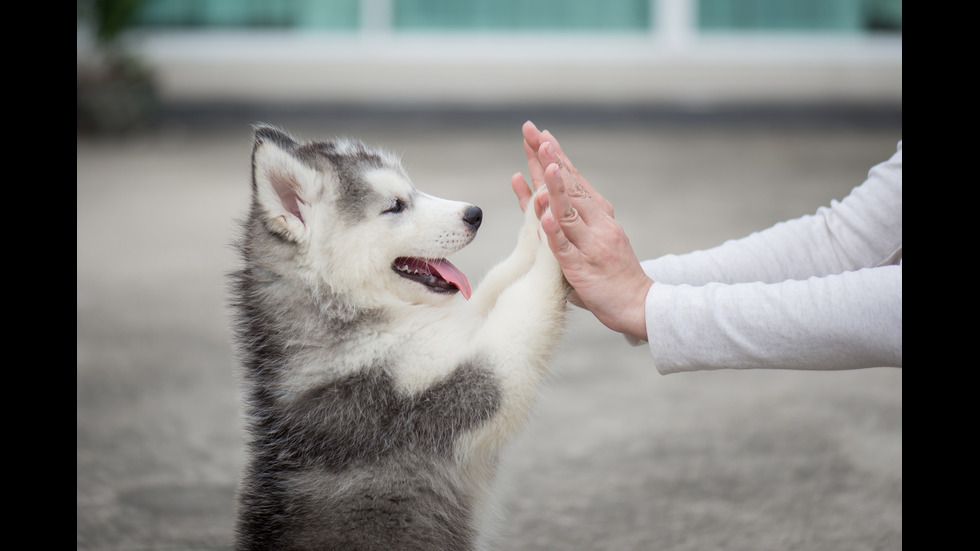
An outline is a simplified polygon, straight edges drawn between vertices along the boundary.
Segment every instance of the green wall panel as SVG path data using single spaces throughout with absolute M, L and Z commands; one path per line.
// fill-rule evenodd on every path
M 360 15 L 360 0 L 281 0 L 277 1 L 261 0 L 144 0 L 144 4 L 137 18 L 137 25 L 154 27 L 225 28 L 303 28 L 333 30 L 354 30 L 359 27 Z
M 565 30 L 609 30 L 632 31 L 647 30 L 650 26 L 650 4 L 648 0 L 396 0 L 394 6 L 394 29 L 455 30 L 525 30 L 542 29 Z
M 656 32 L 655 3 L 648 0 L 390 0 L 390 24 L 393 31 L 423 31 L 442 32 L 465 31 L 561 31 Z M 723 31 L 849 32 L 886 31 L 902 31 L 902 0 L 696 0 L 697 30 L 706 32 Z M 136 22 L 140 26 L 192 28 L 291 28 L 354 31 L 361 28 L 361 3 L 371 0 L 145 0 Z
M 853 32 L 869 30 L 901 30 L 901 0 L 699 0 L 698 11 L 698 25 L 700 29 L 710 31 L 830 31 Z

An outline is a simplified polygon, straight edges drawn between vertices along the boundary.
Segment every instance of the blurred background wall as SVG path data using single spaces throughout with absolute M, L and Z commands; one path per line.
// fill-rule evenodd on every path
M 721 105 L 795 104 L 899 106 L 902 99 L 902 0 L 258 0 L 78 0 L 78 57 L 80 66 L 100 56 L 107 22 L 124 28 L 112 40 L 153 72 L 156 97 L 164 104 L 286 102 L 297 104 L 379 105 L 480 108 L 533 104 L 580 107 L 620 105 L 705 109 Z

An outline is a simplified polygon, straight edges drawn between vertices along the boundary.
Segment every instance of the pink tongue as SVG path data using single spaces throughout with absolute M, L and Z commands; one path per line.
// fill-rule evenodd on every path
M 447 260 L 443 259 L 434 260 L 428 259 L 425 261 L 430 265 L 432 269 L 436 271 L 440 277 L 457 286 L 465 299 L 469 299 L 471 295 L 471 287 L 465 275 L 457 268 Z

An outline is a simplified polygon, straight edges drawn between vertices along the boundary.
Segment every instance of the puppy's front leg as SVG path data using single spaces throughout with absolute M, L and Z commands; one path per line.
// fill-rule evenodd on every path
M 471 298 L 470 304 L 485 316 L 495 305 L 501 293 L 516 280 L 528 272 L 534 262 L 536 252 L 540 240 L 538 234 L 540 223 L 535 214 L 533 205 L 529 203 L 525 211 L 524 222 L 519 233 L 516 247 L 506 259 L 492 268 L 479 285 Z
M 560 267 L 546 241 L 538 240 L 535 227 L 535 255 L 533 265 L 525 275 L 501 292 L 496 304 L 488 314 L 486 323 L 478 338 L 478 344 L 492 366 L 503 395 L 500 412 L 480 437 L 489 443 L 498 444 L 518 431 L 526 421 L 533 403 L 547 374 L 551 358 L 561 339 L 570 287 L 562 274 Z

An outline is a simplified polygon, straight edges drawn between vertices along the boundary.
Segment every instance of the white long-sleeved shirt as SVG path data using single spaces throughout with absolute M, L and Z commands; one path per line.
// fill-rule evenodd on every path
M 654 282 L 645 300 L 647 339 L 656 368 L 663 374 L 720 368 L 772 368 L 826 370 L 902 366 L 902 150 L 900 141 L 896 153 L 888 160 L 870 169 L 867 180 L 839 202 L 835 201 L 813 214 L 785 222 L 714 248 L 681 255 L 668 255 L 641 263 Z

